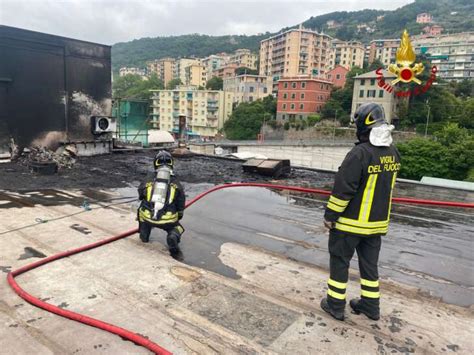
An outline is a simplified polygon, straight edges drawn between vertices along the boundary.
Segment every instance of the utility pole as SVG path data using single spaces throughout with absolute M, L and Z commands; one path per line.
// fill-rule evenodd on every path
M 424 137 L 427 137 L 428 126 L 429 120 L 430 110 L 429 99 L 426 100 L 426 105 L 428 109 L 427 114 L 426 122 L 425 131 Z
M 338 110 L 336 108 L 335 113 L 334 123 L 333 134 L 333 141 L 335 141 L 336 130 L 337 114 Z

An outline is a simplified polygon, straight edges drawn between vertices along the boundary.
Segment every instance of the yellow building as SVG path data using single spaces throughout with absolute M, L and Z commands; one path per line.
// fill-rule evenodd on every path
M 230 57 L 229 63 L 236 63 L 239 67 L 246 67 L 250 69 L 257 69 L 257 67 L 258 55 L 253 53 L 248 49 L 237 49 Z
M 202 137 L 211 138 L 217 134 L 219 129 L 223 128 L 225 122 L 229 117 L 232 112 L 233 94 L 228 92 L 209 90 L 198 90 L 194 87 L 181 86 L 174 90 L 153 90 L 154 94 L 152 98 L 153 119 L 152 124 L 153 127 L 176 134 L 179 126 L 179 116 L 184 114 L 187 118 L 187 131 L 189 135 L 198 135 Z
M 175 58 L 162 58 L 160 59 L 147 62 L 147 68 L 148 74 L 157 74 L 158 78 L 162 80 L 165 85 L 174 78 L 175 68 Z
M 185 68 L 185 79 L 183 83 L 188 86 L 195 86 L 199 87 L 200 86 L 204 87 L 206 86 L 207 76 L 206 70 L 204 66 L 200 64 L 191 64 Z
M 329 58 L 329 65 L 331 69 L 337 67 L 335 66 L 340 65 L 350 70 L 352 67 L 357 66 L 362 68 L 364 64 L 365 47 L 361 42 L 355 41 L 349 41 L 333 40 L 331 46 Z
M 236 76 L 223 79 L 223 91 L 233 93 L 233 102 L 238 104 L 242 102 L 251 102 L 260 99 L 262 99 L 272 93 L 272 83 L 271 78 L 263 76 L 255 75 L 244 74 Z
M 395 62 L 396 52 L 400 44 L 400 39 L 381 39 L 379 40 L 374 40 L 370 42 L 368 59 L 369 63 L 373 62 L 377 59 L 384 64 L 385 68 L 391 63 Z
M 190 66 L 191 65 L 199 65 L 200 63 L 200 59 L 188 58 L 181 58 L 176 60 L 175 65 L 175 69 L 174 78 L 179 78 L 184 85 L 186 82 L 186 68 Z
M 310 75 L 323 77 L 329 69 L 329 54 L 332 37 L 314 31 L 305 29 L 301 27 L 297 29 L 293 29 L 280 33 L 262 41 L 260 47 L 260 65 L 259 74 L 265 76 L 272 76 L 275 81 L 282 77 L 292 77 L 300 75 Z

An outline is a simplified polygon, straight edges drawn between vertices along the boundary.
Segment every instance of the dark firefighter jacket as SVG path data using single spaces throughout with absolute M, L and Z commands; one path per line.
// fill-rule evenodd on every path
M 168 192 L 168 202 L 164 207 L 157 220 L 153 220 L 153 202 L 151 202 L 153 186 L 153 181 L 140 184 L 138 189 L 139 199 L 142 201 L 138 211 L 138 218 L 140 222 L 147 222 L 154 225 L 159 226 L 175 224 L 182 218 L 185 205 L 185 194 L 181 184 L 174 176 L 171 177 L 170 186 Z
M 388 230 L 392 194 L 397 174 L 400 169 L 400 155 L 394 146 L 384 147 L 374 146 L 368 142 L 358 144 L 348 153 L 340 167 L 335 179 L 334 187 L 326 208 L 325 215 L 326 221 L 335 222 L 335 230 L 359 236 L 372 236 L 385 235 Z

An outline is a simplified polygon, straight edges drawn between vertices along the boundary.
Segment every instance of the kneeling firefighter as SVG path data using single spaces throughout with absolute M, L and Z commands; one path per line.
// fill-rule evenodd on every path
M 388 124 L 382 107 L 374 103 L 367 103 L 358 108 L 353 118 L 357 129 L 357 137 L 359 141 L 346 156 L 335 177 L 335 183 L 325 211 L 325 225 L 329 230 L 330 276 L 328 282 L 327 297 L 321 301 L 321 308 L 338 320 L 344 320 L 349 266 L 355 251 L 357 251 L 360 275 L 361 298 L 350 300 L 350 306 L 356 314 L 362 313 L 371 319 L 378 320 L 380 316 L 380 297 L 378 267 L 378 262 L 381 245 L 381 237 L 387 233 L 389 224 L 392 193 L 400 166 L 400 157 L 398 151 L 392 144 L 391 132 L 394 127 Z
M 183 216 L 185 205 L 185 193 L 180 183 L 173 173 L 173 159 L 170 153 L 166 151 L 160 151 L 156 156 L 154 160 L 155 177 L 153 181 L 149 181 L 140 185 L 138 189 L 139 198 L 141 202 L 138 212 L 139 230 L 141 242 L 148 243 L 152 227 L 159 228 L 167 232 L 167 244 L 171 253 L 175 253 L 179 252 L 179 243 L 184 229 L 179 222 Z

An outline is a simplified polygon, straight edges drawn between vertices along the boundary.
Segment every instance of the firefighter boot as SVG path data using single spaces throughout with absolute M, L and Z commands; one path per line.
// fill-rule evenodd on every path
M 374 305 L 375 306 L 370 306 L 367 302 L 359 298 L 355 298 L 357 299 L 352 299 L 350 302 L 350 306 L 355 314 L 359 314 L 362 313 L 368 317 L 369 319 L 377 321 L 380 317 L 380 312 L 378 307 Z
M 334 318 L 338 320 L 343 321 L 345 316 L 344 315 L 344 309 L 340 310 L 333 309 L 328 302 L 327 298 L 323 298 L 321 301 L 320 305 L 323 310 L 329 314 Z
M 179 249 L 179 244 L 181 235 L 180 235 L 179 231 L 175 229 L 170 230 L 167 236 L 167 243 L 170 253 L 178 253 Z
M 152 227 L 146 223 L 144 222 L 139 222 L 139 232 L 140 240 L 144 243 L 148 243 Z

